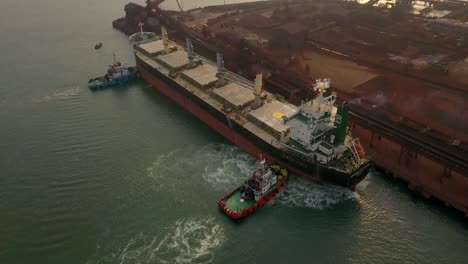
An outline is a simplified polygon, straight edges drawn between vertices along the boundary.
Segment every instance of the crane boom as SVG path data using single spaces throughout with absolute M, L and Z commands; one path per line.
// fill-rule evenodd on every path
M 179 0 L 176 0 L 177 4 L 178 4 L 179 8 L 181 11 L 182 12 L 183 12 L 183 8 L 182 7 L 180 2 L 179 4 Z M 181 2 L 183 1 L 181 0 L 180 0 Z

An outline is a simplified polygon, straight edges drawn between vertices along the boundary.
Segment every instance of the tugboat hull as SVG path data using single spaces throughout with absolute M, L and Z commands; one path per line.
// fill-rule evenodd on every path
M 106 75 L 99 77 L 91 79 L 88 82 L 88 87 L 92 90 L 96 90 L 105 88 L 122 84 L 132 81 L 136 79 L 138 75 L 137 68 L 135 67 L 128 67 L 128 74 L 123 75 L 117 78 L 113 78 L 113 79 L 106 78 Z

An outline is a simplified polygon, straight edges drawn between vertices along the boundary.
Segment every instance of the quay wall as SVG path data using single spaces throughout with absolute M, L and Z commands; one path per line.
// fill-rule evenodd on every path
M 426 198 L 434 197 L 444 202 L 446 206 L 453 207 L 461 211 L 468 217 L 468 175 L 464 175 L 456 171 L 451 171 L 441 164 L 430 159 L 419 153 L 413 151 L 400 143 L 388 138 L 369 128 L 361 126 L 355 123 L 351 123 L 351 127 L 353 135 L 358 137 L 366 152 L 375 165 L 383 169 L 386 173 L 402 180 L 408 184 L 408 188 Z

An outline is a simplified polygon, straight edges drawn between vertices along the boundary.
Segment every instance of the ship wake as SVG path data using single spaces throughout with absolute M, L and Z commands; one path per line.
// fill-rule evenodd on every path
M 216 159 L 216 162 L 205 166 L 203 176 L 202 174 L 203 179 L 215 189 L 224 191 L 229 190 L 237 186 L 245 180 L 253 169 L 255 168 L 256 160 L 236 147 L 227 145 L 222 145 L 221 151 L 209 151 L 210 155 L 212 155 L 211 160 Z
M 34 101 L 41 103 L 44 102 L 47 102 L 53 100 L 61 100 L 78 95 L 81 91 L 80 87 L 76 86 L 74 87 L 70 87 L 64 91 L 56 92 L 53 93 L 42 97 Z
M 340 187 L 326 186 L 320 185 L 298 177 L 292 176 L 288 183 L 272 201 L 270 205 L 281 205 L 289 207 L 295 207 L 310 208 L 323 209 L 330 208 L 344 201 L 355 199 L 359 196 L 350 190 Z
M 162 263 L 211 263 L 214 257 L 213 250 L 222 244 L 223 237 L 223 233 L 220 225 L 215 222 L 213 218 L 207 219 L 191 219 L 183 221 L 181 220 L 177 221 L 172 229 L 158 244 L 156 249 L 158 261 Z
M 228 192 L 237 187 L 248 177 L 251 171 L 255 168 L 257 160 L 248 155 L 238 148 L 234 146 L 223 144 L 209 144 L 202 147 L 188 146 L 174 151 L 159 157 L 148 170 L 149 176 L 153 178 L 176 179 L 181 179 L 180 175 L 191 175 L 196 177 L 200 177 L 213 189 L 217 192 L 222 193 Z M 269 204 L 291 207 L 316 208 L 321 209 L 332 207 L 347 200 L 357 199 L 359 195 L 356 193 L 342 187 L 326 186 L 320 185 L 294 175 L 293 174 L 288 183 L 280 192 Z M 164 180 L 159 180 L 157 185 L 169 190 L 174 183 L 166 185 Z M 177 183 L 178 188 L 187 183 L 186 179 Z M 171 178 L 169 175 L 175 175 Z
M 152 263 L 173 263 L 177 264 L 188 263 L 211 263 L 214 259 L 214 250 L 223 244 L 224 234 L 222 227 L 212 218 L 191 218 L 189 219 L 182 219 L 177 221 L 172 225 L 168 227 L 159 235 L 155 237 L 149 237 L 141 233 L 127 242 L 119 251 L 113 253 L 97 262 L 98 263 L 115 263 L 126 264 L 143 263 L 147 264 Z
M 191 175 L 189 177 L 196 177 L 195 180 L 200 177 L 212 188 L 219 191 L 228 191 L 240 184 L 242 180 L 248 177 L 249 173 L 255 166 L 256 160 L 236 147 L 231 145 L 223 144 L 209 144 L 201 147 L 189 146 L 175 150 L 159 157 L 147 170 L 150 177 L 155 178 L 168 178 L 168 175 L 178 175 L 178 179 L 182 175 Z

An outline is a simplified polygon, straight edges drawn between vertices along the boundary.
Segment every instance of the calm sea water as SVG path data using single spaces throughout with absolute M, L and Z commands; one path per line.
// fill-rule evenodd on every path
M 453 211 L 414 196 L 401 184 L 373 171 L 355 193 L 337 188 L 327 188 L 293 177 L 284 192 L 271 203 L 240 223 L 234 223 L 219 212 L 216 206 L 217 200 L 237 185 L 254 165 L 254 160 L 219 136 L 143 82 L 93 93 L 86 88 L 87 79 L 102 73 L 111 62 L 113 51 L 123 63 L 134 64 L 132 52 L 124 35 L 112 29 L 111 20 L 123 15 L 124 1 L 98 0 L 47 0 L 35 1 L 1 0 L 0 5 L 0 51 L 0 263 L 80 263 L 84 264 L 107 263 L 468 263 L 468 226 L 465 219 Z M 104 43 L 103 49 L 95 51 L 93 46 L 98 40 Z M 191 1 L 194 7 L 203 1 Z

